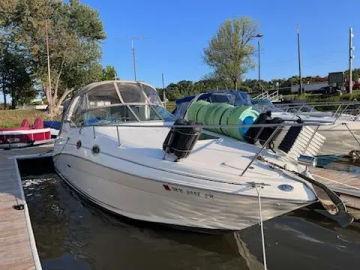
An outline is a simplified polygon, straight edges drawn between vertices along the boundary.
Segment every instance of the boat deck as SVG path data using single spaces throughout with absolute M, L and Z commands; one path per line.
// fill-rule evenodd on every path
M 356 219 L 360 219 L 360 175 L 358 174 L 335 170 L 318 168 L 312 167 L 310 170 L 311 173 L 316 180 L 326 185 L 331 189 L 340 194 L 340 198 L 344 201 L 349 210 L 354 216 Z
M 51 150 L 52 146 L 43 146 L 41 147 L 36 147 L 8 150 L 0 150 L 0 269 L 41 269 L 41 266 L 36 247 L 32 229 L 30 221 L 29 214 L 25 199 L 17 164 L 16 157 L 33 157 Z

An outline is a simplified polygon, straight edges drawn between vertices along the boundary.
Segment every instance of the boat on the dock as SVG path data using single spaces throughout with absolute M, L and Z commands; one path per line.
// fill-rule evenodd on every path
M 173 116 L 165 110 L 155 89 L 146 83 L 123 81 L 107 81 L 88 85 L 76 92 L 66 111 L 60 133 L 55 145 L 53 158 L 56 171 L 72 187 L 88 199 L 109 211 L 137 220 L 203 229 L 240 230 L 259 223 L 259 204 L 261 199 L 262 219 L 267 220 L 318 201 L 316 189 L 313 184 L 296 173 L 297 165 L 265 148 L 237 140 L 228 136 L 203 129 L 199 126 L 184 120 L 174 122 Z
M 231 90 L 216 90 L 208 92 L 199 94 L 195 96 L 190 96 L 178 99 L 176 102 L 176 107 L 173 113 L 178 118 L 183 118 L 191 103 L 202 100 L 212 103 L 226 103 L 235 106 L 252 106 L 261 112 L 271 111 L 273 116 L 281 118 L 286 121 L 295 121 L 300 119 L 301 121 L 309 123 L 323 123 L 334 124 L 330 126 L 326 125 L 319 129 L 344 130 L 344 123 L 351 129 L 360 130 L 360 102 L 348 102 L 314 103 L 308 104 L 304 102 L 273 103 L 270 99 L 265 98 L 257 99 L 252 99 L 250 95 L 247 92 Z M 327 108 L 331 108 L 335 110 L 327 110 Z
M 329 129 L 333 131 L 339 131 L 346 130 L 345 124 L 350 130 L 360 130 L 360 102 L 356 101 L 345 101 L 341 102 L 322 102 L 314 103 L 296 102 L 278 103 L 272 104 L 280 111 L 284 113 L 290 113 L 294 115 L 299 116 L 303 118 L 310 117 L 318 117 L 327 121 L 331 121 L 333 124 Z M 271 101 L 264 101 L 268 103 Z M 322 129 L 320 126 L 320 130 Z
M 360 146 L 360 102 L 356 101 L 336 102 L 323 102 L 313 103 L 297 102 L 277 103 L 273 104 L 268 100 L 260 100 L 258 105 L 266 103 L 269 105 L 262 108 L 271 108 L 273 114 L 286 119 L 300 119 L 305 122 L 315 118 L 320 122 L 330 123 L 330 125 L 321 125 L 316 127 L 317 131 L 325 137 L 327 142 L 324 148 L 326 149 L 327 153 L 339 153 L 339 150 L 343 154 L 353 148 Z M 336 144 L 339 140 L 340 137 L 342 142 L 342 147 L 339 148 Z
M 44 127 L 44 121 L 40 118 L 36 118 L 32 126 L 27 119 L 24 119 L 21 124 L 19 128 L 0 128 L 0 148 L 5 148 L 5 149 L 31 146 L 35 145 L 44 144 L 51 142 L 51 129 Z
M 280 118 L 285 121 L 298 122 L 307 123 L 310 127 L 313 123 L 313 128 L 326 139 L 326 148 L 331 152 L 339 151 L 338 146 L 333 144 L 338 141 L 339 137 L 343 138 L 343 147 L 345 144 L 347 151 L 355 146 L 360 146 L 360 102 L 354 101 L 345 102 L 315 103 L 308 104 L 304 102 L 273 103 L 270 99 L 264 98 L 252 99 L 248 93 L 240 91 L 228 90 L 216 90 L 194 96 L 189 96 L 176 100 L 176 107 L 173 113 L 176 118 L 184 118 L 189 108 L 194 102 L 205 101 L 211 103 L 223 103 L 238 107 L 243 106 L 251 106 L 260 113 L 265 112 L 271 112 L 271 116 L 275 118 Z
M 44 127 L 50 129 L 51 137 L 55 139 L 58 135 L 61 128 L 61 121 L 57 121 L 49 120 L 48 121 L 44 121 Z

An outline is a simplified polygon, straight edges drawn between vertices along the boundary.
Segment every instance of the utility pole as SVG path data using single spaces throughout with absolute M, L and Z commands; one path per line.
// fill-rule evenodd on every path
M 263 91 L 263 90 L 261 86 L 261 45 L 260 40 L 263 36 L 263 34 L 259 33 L 253 36 L 253 37 L 258 39 L 257 43 L 258 49 L 257 48 L 258 57 L 258 87 L 261 88 L 262 93 Z
M 134 80 L 137 81 L 136 68 L 136 60 L 135 51 L 134 42 L 134 38 L 132 38 L 131 41 L 132 56 L 133 64 Z
M 136 40 L 142 40 L 143 38 L 143 36 L 135 36 L 131 37 L 131 48 L 132 52 L 133 68 L 134 76 L 134 80 L 137 81 L 137 77 L 136 64 L 136 56 L 134 42 Z
M 351 26 L 349 29 L 349 93 L 352 94 L 353 87 L 352 74 L 352 68 L 354 55 L 353 53 L 354 49 L 353 44 L 353 39 L 354 35 L 353 34 L 353 30 Z
M 164 75 L 162 72 L 162 81 L 163 95 L 163 100 L 164 106 L 166 109 L 166 99 L 165 86 L 164 79 Z
M 299 77 L 299 87 L 300 85 L 299 93 L 302 94 L 303 92 L 302 75 L 301 62 L 301 58 L 300 41 L 300 37 L 299 26 L 297 29 L 297 41 L 298 61 Z
M 260 84 L 261 78 L 261 50 L 260 39 L 258 39 L 258 80 Z

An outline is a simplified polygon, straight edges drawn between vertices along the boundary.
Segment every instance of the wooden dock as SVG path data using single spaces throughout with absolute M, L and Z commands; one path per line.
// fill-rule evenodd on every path
M 332 190 L 339 194 L 341 198 L 347 207 L 348 211 L 356 218 L 354 219 L 360 219 L 360 175 L 358 174 L 335 170 L 330 169 L 326 169 L 311 167 L 310 171 L 313 177 L 318 181 L 328 186 Z
M 17 164 L 16 158 L 21 157 L 23 158 L 36 156 L 40 154 L 46 154 L 51 150 L 52 146 L 34 147 L 21 149 L 7 150 L 0 150 L 0 269 L 8 270 L 33 269 L 40 270 L 41 266 L 30 221 L 29 214 L 23 191 L 20 175 Z

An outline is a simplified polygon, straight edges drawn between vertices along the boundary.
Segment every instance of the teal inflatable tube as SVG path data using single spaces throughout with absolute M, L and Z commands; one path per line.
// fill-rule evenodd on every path
M 235 108 L 229 117 L 228 124 L 231 125 L 252 125 L 255 121 L 259 115 L 259 113 L 250 106 L 241 106 Z M 231 129 L 230 136 L 238 139 L 243 140 L 243 138 L 246 133 L 250 127 L 251 126 L 246 126 L 248 127 L 240 127 Z
M 212 125 L 233 126 L 235 127 L 209 128 L 208 129 L 218 133 L 233 137 L 240 140 L 244 140 L 244 136 L 250 127 L 255 121 L 259 117 L 259 112 L 254 109 L 250 106 L 243 106 L 235 107 L 231 105 L 224 103 L 211 103 L 200 100 L 202 101 L 197 101 L 191 104 L 188 110 L 187 115 L 187 120 L 191 120 L 204 125 Z M 237 127 L 240 125 L 248 125 L 245 127 Z
M 228 123 L 228 125 L 236 126 L 237 125 L 242 125 L 241 116 L 245 110 L 246 111 L 249 107 L 247 106 L 240 106 L 235 108 L 234 109 L 229 116 Z M 236 127 L 237 128 L 230 128 L 229 131 L 229 135 L 234 138 L 241 139 L 242 139 L 242 134 L 241 136 L 240 128 Z

